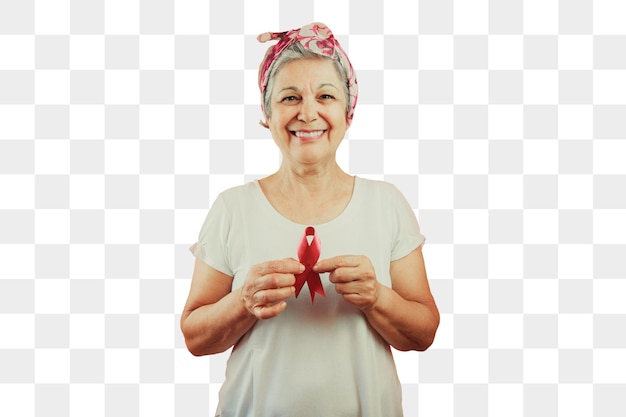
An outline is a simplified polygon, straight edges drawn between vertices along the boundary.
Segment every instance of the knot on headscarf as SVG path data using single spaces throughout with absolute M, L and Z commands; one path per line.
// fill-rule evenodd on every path
M 269 80 L 272 75 L 272 69 L 276 61 L 283 51 L 298 41 L 306 49 L 317 54 L 337 60 L 344 69 L 347 76 L 347 81 L 349 99 L 347 117 L 348 125 L 352 120 L 358 96 L 358 91 L 356 75 L 347 55 L 328 27 L 324 23 L 315 22 L 300 28 L 282 32 L 268 32 L 258 35 L 257 39 L 259 42 L 278 41 L 275 45 L 268 49 L 259 68 L 258 82 L 261 93 L 261 104 L 263 112 L 265 113 L 263 98 L 265 94 Z

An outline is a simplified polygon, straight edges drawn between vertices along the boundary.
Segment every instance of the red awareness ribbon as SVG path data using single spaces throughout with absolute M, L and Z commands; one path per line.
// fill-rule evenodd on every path
M 321 251 L 321 243 L 315 231 L 314 227 L 308 226 L 299 244 L 297 252 L 299 260 L 306 268 L 304 272 L 300 274 L 296 274 L 295 294 L 297 298 L 305 282 L 307 281 L 313 304 L 315 297 L 315 292 L 325 297 L 324 290 L 318 273 L 313 271 L 312 268 L 319 258 Z M 310 245 L 307 239 L 307 236 L 313 236 Z

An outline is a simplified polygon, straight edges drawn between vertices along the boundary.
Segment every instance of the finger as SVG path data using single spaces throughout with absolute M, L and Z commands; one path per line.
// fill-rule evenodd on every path
M 263 306 L 272 305 L 285 300 L 295 293 L 295 287 L 291 286 L 277 289 L 265 290 L 258 291 L 253 295 L 252 300 L 255 305 Z
M 338 268 L 345 267 L 355 267 L 359 265 L 359 257 L 351 255 L 342 255 L 334 257 L 325 259 L 318 262 L 313 267 L 313 271 L 320 273 L 331 272 Z
M 371 307 L 375 302 L 377 298 L 375 293 L 366 292 L 362 292 L 358 290 L 349 285 L 345 284 L 339 284 L 335 286 L 336 292 L 343 297 L 345 301 L 361 309 L 365 309 Z
M 269 319 L 275 317 L 284 311 L 287 305 L 287 303 L 283 301 L 269 306 L 255 306 L 253 309 L 253 314 L 259 319 Z
M 257 291 L 277 289 L 286 287 L 290 287 L 294 285 L 296 280 L 294 274 L 286 274 L 272 273 L 272 274 L 261 276 L 254 279 L 252 283 L 252 287 L 253 291 Z
M 357 268 L 349 267 L 341 267 L 336 269 L 329 274 L 329 281 L 334 284 L 341 283 L 347 283 L 355 281 L 358 281 L 362 279 L 362 275 Z
M 374 280 L 353 280 L 355 281 L 339 282 L 334 284 L 336 292 L 340 294 L 359 294 L 367 296 L 377 293 L 379 283 Z
M 341 267 L 336 269 L 330 273 L 329 278 L 330 282 L 335 283 L 345 282 L 346 283 L 358 281 L 365 282 L 376 281 L 376 276 L 374 270 L 363 266 L 357 267 Z
M 343 295 L 350 294 L 358 294 L 358 291 L 353 287 L 355 286 L 345 283 L 338 283 L 336 284 L 335 285 L 335 291 L 339 294 Z
M 360 294 L 343 294 L 342 296 L 345 301 L 357 307 L 362 309 L 366 309 L 372 306 L 374 302 L 371 298 L 364 297 Z
M 305 268 L 301 263 L 296 260 L 292 258 L 284 258 L 286 259 L 268 261 L 254 266 L 253 268 L 258 275 L 265 275 L 275 273 L 280 273 L 295 274 L 303 272 Z

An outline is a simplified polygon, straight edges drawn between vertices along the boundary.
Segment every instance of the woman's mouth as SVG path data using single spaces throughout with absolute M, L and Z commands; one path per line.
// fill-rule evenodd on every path
M 316 130 L 312 131 L 291 131 L 291 134 L 296 137 L 302 142 L 306 142 L 313 141 L 317 139 L 324 134 L 325 130 Z

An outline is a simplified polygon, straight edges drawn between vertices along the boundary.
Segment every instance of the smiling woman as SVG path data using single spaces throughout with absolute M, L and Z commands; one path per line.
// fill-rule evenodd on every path
M 425 350 L 432 344 L 439 324 L 439 313 L 430 290 L 421 249 L 425 239 L 410 205 L 392 184 L 358 178 L 343 171 L 336 162 L 336 152 L 352 120 L 357 99 L 356 76 L 347 56 L 326 25 L 314 23 L 293 31 L 260 35 L 259 41 L 278 40 L 265 55 L 258 72 L 265 123 L 283 156 L 280 167 L 273 175 L 224 191 L 213 204 L 200 231 L 198 242 L 191 247 L 196 259 L 190 292 L 180 321 L 188 349 L 195 355 L 208 355 L 232 348 L 216 416 L 299 416 L 402 417 L 401 388 L 390 347 L 402 350 Z M 305 282 L 309 285 L 311 300 L 298 296 Z
M 337 149 L 345 135 L 347 124 L 345 113 L 346 104 L 345 97 L 342 93 L 342 81 L 332 61 L 324 59 L 310 58 L 289 62 L 275 76 L 274 84 L 275 90 L 270 97 L 271 115 L 268 119 L 268 128 L 286 160 L 284 164 L 309 166 L 313 164 L 333 165 Z
M 356 103 L 357 90 L 356 77 L 353 77 L 354 83 L 352 87 L 354 100 L 351 100 L 347 70 L 350 71 L 350 67 L 348 68 L 344 67 L 339 59 L 333 59 L 319 55 L 307 49 L 301 43 L 296 42 L 283 52 L 276 60 L 271 69 L 273 74 L 279 73 L 283 66 L 293 61 L 307 59 L 325 60 L 333 64 L 338 74 L 341 81 L 341 93 L 345 96 L 346 114 L 349 114 L 350 109 L 348 106 L 354 107 Z M 261 85 L 261 93 L 262 109 L 267 120 L 271 115 L 271 105 L 270 101 L 274 87 L 274 77 L 269 77 L 265 86 Z M 260 122 L 263 126 L 267 127 L 267 122 Z
M 342 82 L 342 86 L 346 99 L 346 115 L 349 125 L 353 117 L 358 95 L 358 86 L 355 72 L 344 50 L 336 40 L 328 27 L 320 23 L 313 23 L 300 29 L 296 29 L 289 32 L 265 33 L 258 36 L 259 42 L 265 42 L 271 40 L 278 40 L 278 44 L 269 48 L 260 66 L 258 82 L 261 93 L 261 102 L 266 118 L 271 116 L 271 107 L 269 102 L 273 89 L 273 75 L 280 72 L 283 66 L 292 61 L 306 58 L 325 59 L 334 64 Z

